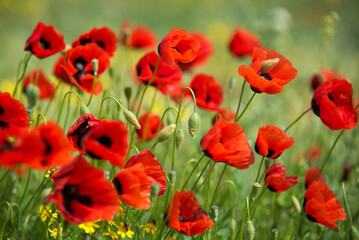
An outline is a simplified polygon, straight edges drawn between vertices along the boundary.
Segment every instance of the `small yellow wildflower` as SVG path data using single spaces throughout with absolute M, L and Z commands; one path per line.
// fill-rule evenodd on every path
M 49 227 L 48 229 L 50 233 L 50 236 L 56 239 L 57 239 L 57 237 L 59 230 L 58 228 L 54 228 L 52 231 Z M 61 232 L 63 229 L 63 227 L 61 227 Z
M 112 240 L 114 240 L 118 239 L 118 236 L 116 232 L 112 231 L 111 230 L 109 226 L 108 229 L 108 233 L 103 233 L 104 236 L 110 236 Z
M 152 234 L 156 234 L 155 233 L 157 230 L 156 226 L 152 223 L 147 223 L 146 225 L 142 225 L 140 226 L 144 228 L 143 230 L 147 232 L 147 233 L 151 232 Z
M 134 233 L 127 224 L 125 225 L 122 221 L 120 224 L 120 227 L 117 233 L 117 234 L 121 236 L 121 238 L 125 238 L 126 236 L 130 238 L 134 235 Z
M 38 218 L 39 216 L 44 223 L 47 219 L 48 218 L 50 218 L 49 225 L 55 222 L 56 222 L 56 218 L 58 217 L 58 213 L 52 213 L 52 211 L 50 207 L 48 206 L 40 205 L 38 213 Z
M 45 175 L 46 178 L 50 178 L 52 182 L 53 180 L 52 179 L 52 175 L 58 171 L 59 171 L 59 168 L 53 168 L 49 170 L 48 169 Z
M 115 215 L 115 217 L 117 217 L 121 216 L 123 219 L 125 216 L 125 214 L 123 209 L 120 205 L 119 208 Z
M 94 233 L 95 232 L 95 228 L 99 228 L 100 226 L 94 222 L 88 222 L 80 224 L 77 226 L 85 231 L 85 233 L 90 234 Z

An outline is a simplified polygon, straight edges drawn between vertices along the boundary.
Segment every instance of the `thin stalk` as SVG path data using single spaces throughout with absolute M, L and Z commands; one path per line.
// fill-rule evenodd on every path
M 219 186 L 224 175 L 227 168 L 228 164 L 225 164 L 225 165 L 222 172 L 217 184 L 216 188 L 215 189 L 214 194 L 210 205 L 211 207 L 214 203 L 216 199 L 217 191 L 218 193 Z
M 36 127 L 39 123 L 41 117 L 42 119 L 42 120 L 46 125 L 46 119 L 43 114 L 39 113 L 41 114 L 38 114 L 37 119 Z
M 243 211 L 243 215 L 241 223 L 241 227 L 239 231 L 238 232 L 236 239 L 240 239 L 241 240 L 243 239 L 244 225 L 246 218 L 247 218 L 246 203 L 244 205 Z
M 83 104 L 82 100 L 78 93 L 75 92 L 70 90 L 71 91 L 69 91 L 64 95 L 62 103 L 60 109 L 59 114 L 57 119 L 57 123 L 59 123 L 59 122 L 61 115 L 64 104 L 65 101 L 67 96 L 72 93 L 73 94 L 75 94 L 78 98 L 82 106 Z
M 97 74 L 94 74 L 93 84 L 91 94 L 87 104 L 87 106 L 88 108 L 90 104 L 93 97 L 94 89 L 95 89 L 95 85 L 97 78 Z
M 19 204 L 20 207 L 22 203 L 26 194 L 30 180 L 31 176 L 31 169 L 29 169 L 28 174 L 28 175 L 25 187 L 21 198 Z
M 285 128 L 284 132 L 286 132 L 296 123 L 308 112 L 312 110 L 311 106 L 310 108 L 309 108 L 306 110 L 296 119 L 290 124 Z
M 305 214 L 302 214 L 302 216 L 295 227 L 289 239 L 290 240 L 292 240 L 296 232 L 303 221 L 305 217 Z
M 205 156 L 203 153 L 202 155 L 192 170 L 185 183 L 182 187 L 180 192 L 182 192 L 186 186 L 194 172 L 204 157 Z
M 332 146 L 325 159 L 323 162 L 323 163 L 320 169 L 320 172 L 322 172 L 331 155 L 338 141 L 343 134 L 344 133 L 344 129 L 343 129 L 336 138 L 332 145 Z
M 351 226 L 353 226 L 353 220 L 351 214 L 351 213 L 348 202 L 345 189 L 345 185 L 343 181 L 342 183 L 342 188 L 344 199 L 345 207 L 347 211 L 349 218 L 350 227 Z
M 265 157 L 264 155 L 261 160 L 260 167 L 259 168 L 255 182 L 258 182 L 260 176 L 261 170 Z
M 101 119 L 102 115 L 102 113 L 103 105 L 106 99 L 110 99 L 114 100 L 123 111 L 124 111 L 124 109 L 120 102 L 115 98 L 112 96 L 107 96 L 103 98 L 101 102 L 99 114 L 99 119 Z
M 242 101 L 244 90 L 246 82 L 246 80 L 243 80 L 241 91 L 239 100 L 235 116 L 235 119 L 237 119 L 239 112 Z
M 195 187 L 196 187 L 196 186 L 198 182 L 202 176 L 207 167 L 211 161 L 211 159 L 209 159 L 205 166 L 202 170 L 200 174 L 197 178 L 195 182 L 192 187 L 191 191 L 193 192 Z M 211 178 L 210 177 L 210 175 L 209 175 L 207 179 Z M 200 187 L 202 185 L 201 183 Z
M 37 196 L 38 191 L 40 190 L 46 179 L 46 176 L 45 178 L 44 176 L 42 181 L 38 187 L 35 191 L 34 193 L 23 209 L 21 212 L 21 215 L 23 215 L 25 211 L 28 207 L 34 198 L 36 194 Z
M 250 99 L 246 106 L 238 118 L 237 119 L 236 117 L 234 122 L 238 122 L 243 115 L 245 113 L 254 97 L 256 94 L 257 93 L 253 93 L 253 94 Z
M 18 86 L 23 79 L 25 75 L 29 60 L 32 55 L 31 53 L 27 53 L 25 56 L 24 61 L 23 70 L 21 75 L 17 80 L 16 85 L 14 91 L 12 95 L 12 97 L 14 97 L 17 91 Z
M 1 177 L 0 182 L 1 183 L 5 178 L 10 171 L 10 169 L 9 169 L 7 170 L 6 170 L 5 174 Z
M 58 81 L 58 82 L 55 88 L 55 90 L 52 95 L 50 99 L 49 99 L 46 108 L 45 106 L 44 114 L 46 115 L 48 111 L 50 108 L 50 107 L 54 101 L 53 100 L 55 96 L 56 93 L 60 87 L 60 84 L 63 82 L 59 80 Z

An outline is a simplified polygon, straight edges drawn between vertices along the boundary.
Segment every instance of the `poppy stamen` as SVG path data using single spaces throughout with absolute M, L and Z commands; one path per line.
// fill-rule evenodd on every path
M 113 183 L 116 189 L 118 194 L 121 195 L 123 194 L 123 189 L 122 185 L 119 180 L 120 179 L 116 178 L 113 180 Z
M 269 74 L 264 72 L 260 72 L 260 74 L 259 75 L 263 78 L 270 81 L 272 80 L 272 78 Z
M 52 48 L 50 46 L 50 43 L 43 38 L 42 37 L 39 41 L 40 46 L 45 50 L 48 49 Z
M 111 148 L 112 142 L 110 138 L 106 136 L 103 136 L 97 139 L 97 141 L 103 145 L 104 145 L 109 148 Z
M 4 113 L 5 111 L 3 107 L 1 105 L 0 107 L 0 115 Z

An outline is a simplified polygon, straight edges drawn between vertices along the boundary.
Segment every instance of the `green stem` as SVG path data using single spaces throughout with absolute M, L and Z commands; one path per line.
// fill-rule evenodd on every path
M 29 169 L 28 174 L 28 175 L 25 187 L 21 198 L 19 204 L 20 207 L 24 199 L 25 195 L 27 191 L 28 186 L 30 181 L 31 175 L 31 169 Z
M 146 122 L 144 128 L 142 139 L 142 141 L 145 141 L 146 137 L 146 133 L 147 133 L 148 126 L 150 119 L 150 118 L 149 116 L 146 120 Z M 154 105 L 156 97 L 157 97 L 158 90 L 156 87 L 155 92 L 152 99 L 150 107 L 149 112 L 152 112 L 152 109 Z
M 311 106 L 310 108 L 309 108 L 306 110 L 296 119 L 289 125 L 285 128 L 284 132 L 286 132 L 296 123 L 308 112 L 312 110 Z
M 57 122 L 58 124 L 61 116 L 61 115 L 64 104 L 65 101 L 67 96 L 72 93 L 73 94 L 75 94 L 78 98 L 82 106 L 83 104 L 82 100 L 78 93 L 75 92 L 70 90 L 71 91 L 69 91 L 64 95 L 62 103 L 60 109 L 57 120 Z
M 182 192 L 186 186 L 189 181 L 195 170 L 198 166 L 204 157 L 205 156 L 203 153 L 202 155 L 196 164 L 193 168 L 185 183 L 182 187 L 180 192 Z
M 267 187 L 265 186 L 258 197 L 255 199 L 251 208 L 251 213 L 253 219 L 256 211 L 256 209 L 260 201 L 267 189 Z
M 332 146 L 324 161 L 323 162 L 323 163 L 320 169 L 320 172 L 322 172 L 331 155 L 338 141 L 343 134 L 344 133 L 344 129 L 343 129 L 336 138 L 333 144 L 332 145 Z
M 219 186 L 224 175 L 227 168 L 228 164 L 225 164 L 225 165 L 222 172 L 220 177 L 217 183 L 217 185 L 215 189 L 215 191 L 210 205 L 211 207 L 214 203 L 216 199 L 217 191 L 218 193 Z
M 106 99 L 110 99 L 114 100 L 123 111 L 124 111 L 124 109 L 120 102 L 114 97 L 112 96 L 107 96 L 103 98 L 101 102 L 99 114 L 99 119 L 101 119 L 102 115 L 102 113 L 103 105 Z
M 26 205 L 21 212 L 21 215 L 23 215 L 25 211 L 28 207 L 34 198 L 37 194 L 38 192 L 42 187 L 42 186 L 44 183 L 46 179 L 46 177 L 43 177 L 43 179 L 39 186 L 38 187 L 35 191 L 31 198 L 30 199 L 27 203 Z
M 10 169 L 9 169 L 7 170 L 6 170 L 5 174 L 1 177 L 0 182 L 1 183 L 5 178 L 10 171 Z
M 246 80 L 243 80 L 241 91 L 241 92 L 237 108 L 235 116 L 235 119 L 237 119 L 239 112 L 242 101 L 244 90 L 246 82 Z
M 347 211 L 349 218 L 350 227 L 351 226 L 353 226 L 353 220 L 351 214 L 351 213 L 348 202 L 345 189 L 345 185 L 343 181 L 342 183 L 342 188 L 344 199 L 345 207 Z
M 295 227 L 289 239 L 290 240 L 292 240 L 297 230 L 303 221 L 305 217 L 305 214 L 302 214 L 302 216 Z
M 38 114 L 37 119 L 36 127 L 39 123 L 40 117 L 41 117 L 45 125 L 46 123 L 46 119 L 43 114 L 39 113 L 41 114 Z
M 94 74 L 93 84 L 91 94 L 87 104 L 87 106 L 88 108 L 90 104 L 93 97 L 94 89 L 95 89 L 95 85 L 97 77 L 97 74 Z
M 263 156 L 261 161 L 259 169 L 257 175 L 255 182 L 258 182 L 260 176 L 261 170 L 265 157 L 266 156 Z
M 253 93 L 253 94 L 250 99 L 246 106 L 238 118 L 237 119 L 236 117 L 234 122 L 238 122 L 243 115 L 245 113 L 254 97 L 256 94 L 257 93 Z
M 28 64 L 29 61 L 31 56 L 32 56 L 31 52 L 25 55 L 23 69 L 21 76 L 17 79 L 16 85 L 14 91 L 12 95 L 12 97 L 14 97 L 17 91 L 18 86 L 23 79 L 25 75 Z
M 243 212 L 243 216 L 242 218 L 240 232 L 239 230 L 236 238 L 237 239 L 239 238 L 241 240 L 243 239 L 244 225 L 247 215 L 246 206 L 246 202 L 244 205 Z

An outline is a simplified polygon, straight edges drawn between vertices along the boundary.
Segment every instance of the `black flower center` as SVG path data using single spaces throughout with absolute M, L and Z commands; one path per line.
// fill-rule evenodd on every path
M 205 100 L 206 104 L 207 103 L 211 102 L 211 98 L 208 94 Z
M 0 115 L 4 113 L 5 112 L 4 108 L 0 105 Z
M 311 102 L 311 105 L 313 113 L 319 117 L 320 117 L 320 110 L 318 104 L 317 106 L 315 99 L 314 101 L 314 97 Z
M 47 140 L 43 139 L 43 141 L 46 147 L 45 153 L 43 154 L 47 155 L 50 154 L 52 150 L 52 146 L 50 144 Z
M 42 37 L 39 41 L 40 46 L 45 50 L 48 49 L 50 49 L 50 43 L 48 42 L 43 38 Z
M 1 121 L 0 122 L 0 128 L 4 129 L 9 127 L 9 124 L 7 122 Z
M 101 41 L 97 41 L 97 43 L 96 41 L 97 45 L 103 49 L 105 49 L 105 44 Z
M 260 76 L 265 79 L 271 81 L 272 79 L 272 78 L 268 73 L 264 73 L 260 72 L 259 76 Z
M 112 142 L 110 138 L 106 136 L 103 136 L 99 138 L 98 137 L 97 142 L 98 142 L 103 145 L 104 145 L 109 148 L 111 148 Z
M 79 195 L 78 186 L 79 185 L 76 185 L 66 184 L 62 191 L 62 192 L 64 199 L 64 205 L 67 211 L 71 213 L 73 212 L 73 208 L 72 210 L 70 204 L 72 201 L 76 201 L 82 204 L 90 207 L 94 205 L 90 196 L 83 195 Z
M 122 185 L 119 180 L 120 179 L 116 178 L 113 180 L 113 183 L 116 189 L 118 194 L 121 195 L 123 194 L 123 189 Z
M 90 43 L 91 42 L 90 39 L 81 39 L 80 41 L 80 45 L 82 45 L 82 46 Z
M 328 93 L 328 97 L 333 103 L 334 101 L 333 97 L 329 94 Z
M 75 68 L 79 71 L 83 72 L 87 64 L 87 60 L 86 62 L 82 57 L 80 57 L 76 59 L 75 60 L 73 64 Z

